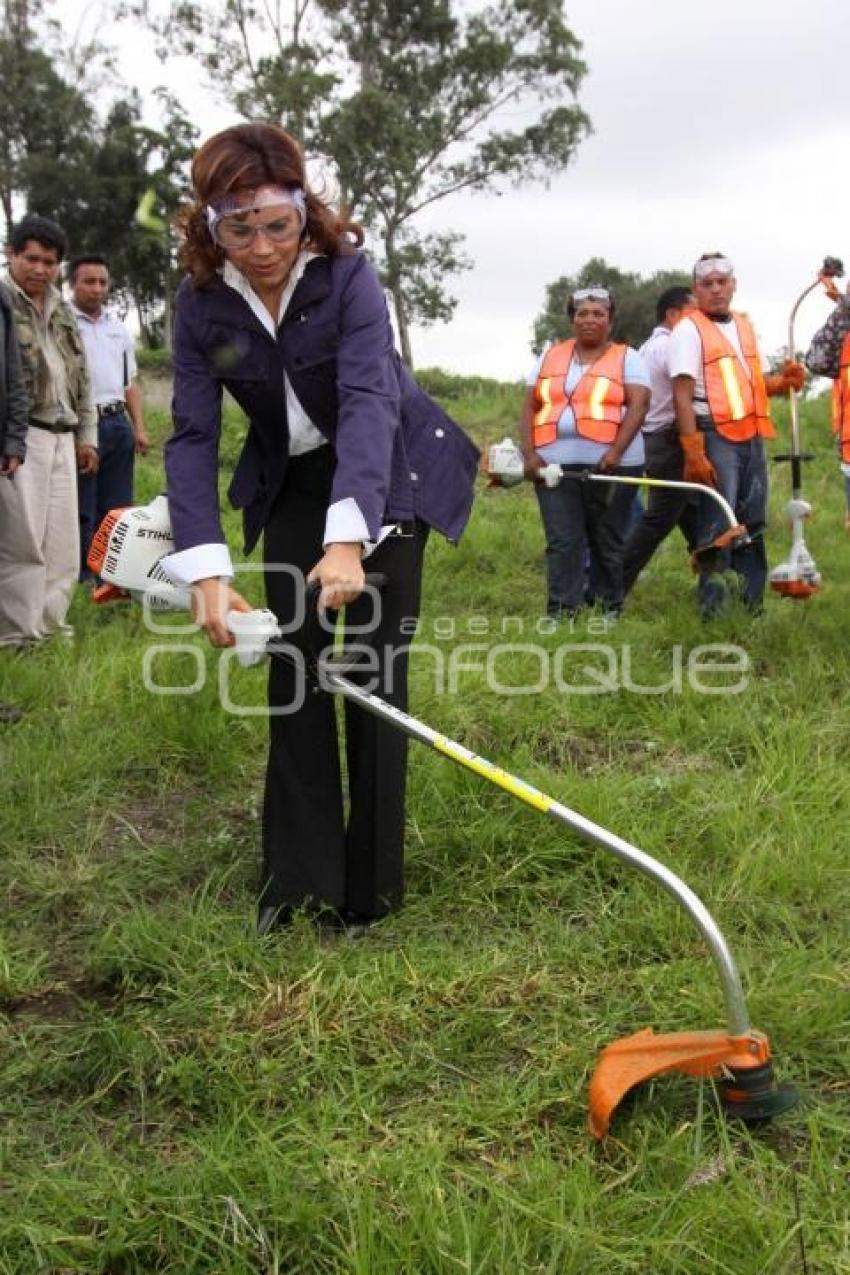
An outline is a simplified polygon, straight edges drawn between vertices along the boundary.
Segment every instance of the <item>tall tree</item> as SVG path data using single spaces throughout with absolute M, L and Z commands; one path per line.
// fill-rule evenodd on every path
M 547 285 L 544 308 L 534 321 L 532 348 L 537 353 L 553 342 L 566 339 L 572 332 L 567 310 L 568 299 L 575 289 L 597 283 L 610 288 L 615 298 L 614 339 L 637 347 L 649 336 L 656 322 L 655 309 L 658 296 L 666 289 L 675 285 L 691 286 L 691 277 L 686 270 L 663 270 L 646 277 L 634 272 L 625 272 L 601 259 L 595 257 L 588 260 L 574 276 L 562 276 Z
M 170 301 L 176 282 L 172 247 L 167 223 L 188 187 L 188 165 L 198 133 L 173 96 L 164 89 L 158 89 L 163 124 L 159 127 L 143 124 L 140 99 L 134 94 L 113 103 L 93 143 L 86 183 L 75 215 L 68 227 L 74 250 L 100 252 L 108 257 L 116 289 L 134 304 L 144 344 L 168 343 Z M 139 222 L 137 213 L 140 203 L 147 194 L 152 200 L 163 229 L 157 232 Z
M 476 12 L 460 13 L 460 6 L 447 0 L 323 0 L 336 40 L 359 69 L 359 86 L 332 110 L 325 121 L 325 147 L 337 164 L 343 191 L 381 240 L 385 278 L 392 295 L 402 349 L 410 357 L 409 325 L 428 317 L 416 302 L 421 283 L 403 267 L 413 219 L 425 208 L 461 191 L 487 191 L 507 180 L 545 183 L 567 166 L 588 127 L 587 118 L 573 101 L 585 69 L 578 57 L 579 43 L 564 21 L 560 0 L 500 0 Z M 431 261 L 432 286 L 444 272 Z
M 300 136 L 309 151 L 333 159 L 343 198 L 380 243 L 379 264 L 392 297 L 403 354 L 410 361 L 410 325 L 449 317 L 456 303 L 445 291 L 444 279 L 465 265 L 457 235 L 421 236 L 411 223 L 425 208 L 462 191 L 488 191 L 505 182 L 546 182 L 567 166 L 590 124 L 574 100 L 585 71 L 578 40 L 565 23 L 561 0 L 497 0 L 476 10 L 450 0 L 313 0 L 293 0 L 284 14 L 280 3 L 257 6 L 250 0 L 219 0 L 216 5 L 187 0 L 158 21 L 164 51 L 192 52 L 205 66 L 213 83 L 245 113 L 277 119 Z M 149 0 L 136 0 L 157 25 Z
M 87 39 L 79 32 L 68 41 L 51 15 L 51 0 L 5 0 L 0 38 L 0 203 L 7 227 L 26 209 L 59 220 L 68 234 L 73 254 L 89 251 L 107 255 L 119 295 L 135 304 L 144 341 L 150 343 L 166 336 L 168 304 L 175 283 L 173 257 L 168 235 L 155 233 L 138 223 L 135 213 L 143 196 L 149 190 L 163 219 L 175 209 L 188 184 L 187 166 L 198 134 L 172 94 L 159 89 L 162 122 L 159 128 L 144 123 L 139 95 L 132 93 L 111 103 L 102 119 L 92 104 L 110 83 L 111 53 L 96 35 Z
M 6 0 L 0 46 L 0 201 L 7 230 L 15 217 L 15 199 L 26 201 L 34 210 L 45 211 L 49 208 L 70 211 L 71 193 L 90 158 L 94 114 L 85 96 L 75 86 L 65 81 L 54 66 L 54 59 L 36 40 L 33 23 L 42 17 L 44 6 L 31 0 Z

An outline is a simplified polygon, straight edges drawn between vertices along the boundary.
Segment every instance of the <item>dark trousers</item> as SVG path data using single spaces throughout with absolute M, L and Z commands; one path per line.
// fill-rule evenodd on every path
M 298 702 L 301 674 L 283 659 L 272 659 L 269 673 L 270 739 L 263 817 L 264 858 L 261 905 L 346 909 L 366 917 L 378 917 L 402 905 L 404 886 L 403 861 L 407 739 L 402 733 L 349 702 L 344 703 L 349 806 L 346 820 L 334 698 L 329 693 L 307 689 L 304 703 L 296 712 L 277 715 L 274 709 Z M 292 574 L 273 571 L 274 564 L 288 564 L 306 575 L 323 555 L 322 540 L 335 462 L 330 446 L 289 460 L 285 481 L 266 528 L 264 547 L 268 603 L 284 626 L 297 614 L 299 582 Z M 403 710 L 407 705 L 407 674 L 410 619 L 418 615 L 426 526 L 417 523 L 409 534 L 388 536 L 367 560 L 367 570 L 386 574 L 377 624 L 368 634 L 354 634 L 349 640 L 377 651 L 377 695 Z M 373 602 L 365 595 L 346 609 L 346 625 L 367 627 L 373 615 Z M 301 637 L 294 632 L 283 639 L 297 646 Z
M 584 603 L 587 556 L 589 548 L 595 570 L 595 597 L 609 610 L 619 610 L 623 600 L 622 559 L 626 530 L 635 491 L 630 485 L 611 484 L 571 478 L 569 474 L 581 474 L 587 466 L 563 465 L 564 477 L 557 487 L 550 489 L 540 482 L 535 487 L 546 538 L 547 582 L 547 613 L 551 616 L 576 613 Z M 625 476 L 641 476 L 641 467 L 627 466 L 614 471 Z
M 95 532 L 106 513 L 115 508 L 132 504 L 135 443 L 132 426 L 125 412 L 119 412 L 100 419 L 98 425 L 99 468 L 96 475 L 77 475 L 81 557 L 80 580 L 92 579 L 86 564 L 86 558 Z
M 746 606 L 753 611 L 760 610 L 767 581 L 767 560 L 764 539 L 768 493 L 768 476 L 763 439 L 757 436 L 745 442 L 731 442 L 712 428 L 704 430 L 706 453 L 716 472 L 716 486 L 733 510 L 739 523 L 745 525 L 751 538 L 749 544 L 723 549 L 709 549 L 699 555 L 698 599 L 701 615 L 708 617 L 721 613 L 730 601 L 730 593 L 725 575 L 730 569 L 738 576 L 737 593 Z M 707 497 L 700 497 L 698 507 L 698 546 L 708 546 L 729 525 L 718 505 Z
M 647 507 L 642 519 L 630 534 L 625 547 L 623 565 L 623 580 L 625 594 L 630 591 L 639 575 L 659 546 L 678 524 L 690 551 L 695 547 L 697 540 L 697 496 L 676 489 L 648 488 Z M 676 426 L 671 426 L 644 435 L 647 477 L 679 481 L 683 479 L 684 459 Z

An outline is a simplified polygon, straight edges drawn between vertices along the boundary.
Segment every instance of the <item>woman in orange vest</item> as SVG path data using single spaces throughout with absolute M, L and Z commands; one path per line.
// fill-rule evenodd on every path
M 566 475 L 593 470 L 635 476 L 642 474 L 644 455 L 640 429 L 649 404 L 649 379 L 645 366 L 634 348 L 610 340 L 616 305 L 612 292 L 599 284 L 575 290 L 567 304 L 574 336 L 547 349 L 530 373 L 519 427 L 527 476 L 534 478 L 545 465 L 559 464 Z M 608 616 L 616 616 L 623 603 L 623 547 L 635 489 L 625 485 L 582 482 L 567 478 L 552 488 L 539 481 L 535 484 L 547 545 L 547 613 L 552 618 L 574 617 L 585 603 L 585 570 L 589 547 L 596 570 L 596 596 Z
M 825 324 L 814 336 L 805 361 L 808 368 L 813 374 L 833 378 L 832 409 L 832 426 L 839 449 L 840 466 L 844 477 L 846 501 L 845 530 L 850 531 L 850 284 L 846 294 L 842 296 L 832 277 L 821 276 L 831 299 L 837 302 L 835 309 Z

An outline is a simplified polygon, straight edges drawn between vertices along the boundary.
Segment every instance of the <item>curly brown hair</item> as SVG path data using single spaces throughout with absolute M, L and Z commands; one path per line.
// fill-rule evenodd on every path
M 278 125 L 262 122 L 249 122 L 225 129 L 207 140 L 194 155 L 191 170 L 193 201 L 179 210 L 174 221 L 182 238 L 178 257 L 197 288 L 207 287 L 216 280 L 225 257 L 224 251 L 213 239 L 208 226 L 206 208 L 226 195 L 237 191 L 254 190 L 265 185 L 303 188 L 306 199 L 306 223 L 302 236 L 303 242 L 315 251 L 332 256 L 352 252 L 364 239 L 362 227 L 348 217 L 345 211 L 336 212 L 318 195 L 307 187 L 303 150 L 297 140 Z

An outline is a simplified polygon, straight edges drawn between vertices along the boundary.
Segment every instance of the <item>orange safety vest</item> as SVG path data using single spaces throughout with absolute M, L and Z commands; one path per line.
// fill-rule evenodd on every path
M 757 435 L 773 439 L 775 432 L 769 414 L 767 394 L 754 330 L 746 316 L 732 312 L 749 375 L 742 364 L 737 352 L 712 319 L 699 310 L 693 310 L 687 316 L 696 326 L 702 342 L 703 372 L 710 414 L 717 432 L 731 441 L 744 442 Z
M 565 381 L 575 350 L 575 338 L 551 346 L 544 357 L 535 387 L 536 410 L 533 417 L 532 436 L 535 450 L 556 441 L 559 419 L 567 406 L 574 412 L 577 434 L 605 445 L 613 442 L 620 424 L 625 396 L 624 369 L 627 345 L 614 343 L 587 369 L 571 392 L 566 392 Z
M 832 398 L 832 426 L 839 443 L 842 461 L 850 464 L 850 332 L 845 336 L 840 356 L 839 372 L 833 383 Z

